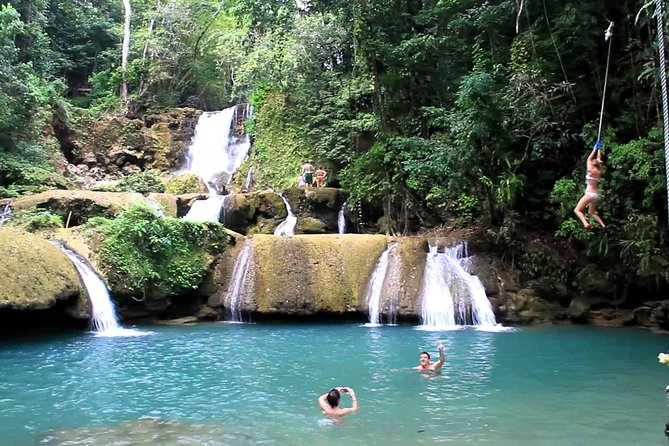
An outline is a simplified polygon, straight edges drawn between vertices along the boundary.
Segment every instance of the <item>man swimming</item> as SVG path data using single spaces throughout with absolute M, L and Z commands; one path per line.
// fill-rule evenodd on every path
M 358 402 L 354 390 L 349 387 L 336 387 L 319 397 L 318 400 L 319 405 L 325 415 L 335 417 L 340 417 L 348 414 L 358 412 Z M 342 393 L 348 394 L 352 400 L 352 408 L 342 408 L 339 406 Z
M 440 340 L 437 345 L 439 352 L 439 360 L 432 364 L 430 361 L 431 357 L 429 353 L 424 351 L 420 354 L 419 358 L 420 364 L 414 368 L 415 370 L 428 371 L 436 371 L 441 368 L 445 361 L 445 354 L 444 352 L 445 348 L 442 342 Z

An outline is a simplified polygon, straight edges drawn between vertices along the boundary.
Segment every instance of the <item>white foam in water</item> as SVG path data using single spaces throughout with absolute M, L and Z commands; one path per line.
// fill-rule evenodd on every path
M 92 325 L 96 336 L 107 337 L 119 337 L 142 336 L 153 333 L 138 330 L 122 328 L 118 322 L 114 307 L 105 284 L 102 280 L 88 264 L 76 253 L 56 243 L 68 256 L 72 261 L 79 273 L 85 286 L 91 302 L 92 312 Z
M 11 216 L 11 209 L 9 204 L 6 204 L 2 210 L 0 212 L 0 225 L 4 224 Z
M 479 279 L 466 271 L 469 259 L 466 255 L 466 243 L 460 243 L 454 247 L 446 249 L 443 253 L 439 253 L 437 246 L 430 246 L 426 260 L 422 296 L 422 324 L 418 329 L 432 331 L 441 331 L 458 330 L 467 325 L 473 325 L 480 329 L 486 329 L 498 331 L 504 331 L 496 322 L 491 304 Z
M 283 194 L 279 194 L 284 202 L 286 206 L 287 214 L 287 218 L 283 222 L 279 224 L 275 230 L 274 235 L 283 236 L 290 236 L 294 235 L 294 230 L 297 221 L 297 217 L 293 213 L 289 203 Z

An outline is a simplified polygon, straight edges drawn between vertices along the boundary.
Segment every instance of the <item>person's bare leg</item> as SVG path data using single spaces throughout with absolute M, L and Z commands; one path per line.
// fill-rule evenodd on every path
M 604 222 L 601 217 L 600 217 L 596 211 L 597 207 L 597 205 L 596 201 L 592 201 L 594 202 L 590 202 L 588 207 L 589 209 L 589 215 L 591 215 L 597 222 L 601 227 L 606 228 L 606 226 Z
M 592 227 L 587 220 L 584 213 L 585 208 L 590 201 L 590 197 L 584 194 L 577 204 L 573 211 L 577 218 L 583 223 L 584 229 L 588 230 Z

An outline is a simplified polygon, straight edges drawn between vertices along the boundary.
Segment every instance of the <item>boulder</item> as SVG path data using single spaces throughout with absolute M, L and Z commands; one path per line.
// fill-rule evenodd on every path
M 173 177 L 167 181 L 166 188 L 166 193 L 178 195 L 182 194 L 201 193 L 208 193 L 207 187 L 202 178 L 196 175 L 188 173 L 184 173 Z
M 253 238 L 253 260 L 252 267 L 255 278 L 255 298 L 253 302 L 246 301 L 242 302 L 242 310 L 263 314 L 300 315 L 313 315 L 319 313 L 346 313 L 366 311 L 365 292 L 371 275 L 377 260 L 387 245 L 386 236 L 342 235 L 323 235 L 283 237 L 256 234 Z
M 66 312 L 72 316 L 86 318 L 86 298 L 83 302 L 78 302 L 85 293 L 75 266 L 65 253 L 53 244 L 34 235 L 0 227 L 0 309 L 6 309 L 26 311 L 52 309 L 61 301 L 68 302 Z
M 161 207 L 164 215 L 167 216 L 176 218 L 178 214 L 177 198 L 173 195 L 165 193 L 151 193 L 145 198 L 152 202 L 158 203 Z
M 99 192 L 80 190 L 69 191 L 63 190 L 52 190 L 20 198 L 11 204 L 13 211 L 25 210 L 34 208 L 47 209 L 53 213 L 62 217 L 64 222 L 69 222 L 69 226 L 75 226 L 85 223 L 91 216 L 103 216 L 112 218 L 131 203 L 135 201 L 145 201 L 143 195 L 138 193 Z

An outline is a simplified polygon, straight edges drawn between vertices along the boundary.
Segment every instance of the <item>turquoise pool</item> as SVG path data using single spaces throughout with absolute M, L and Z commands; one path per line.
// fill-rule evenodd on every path
M 491 333 L 478 331 L 424 332 L 408 326 L 370 328 L 351 324 L 286 325 L 213 323 L 178 327 L 151 327 L 152 336 L 101 339 L 88 333 L 74 333 L 0 341 L 0 445 L 124 445 L 128 444 L 195 445 L 324 445 L 329 444 L 382 445 L 432 444 L 549 445 L 667 445 L 663 432 L 667 411 L 664 389 L 669 382 L 669 368 L 657 363 L 657 353 L 668 349 L 669 336 L 634 330 L 575 327 L 521 328 L 514 332 Z M 335 385 L 352 386 L 357 392 L 362 410 L 336 424 L 322 417 L 315 398 Z M 441 374 L 426 375 L 412 370 L 422 349 L 434 351 L 437 339 L 445 341 L 448 359 Z

